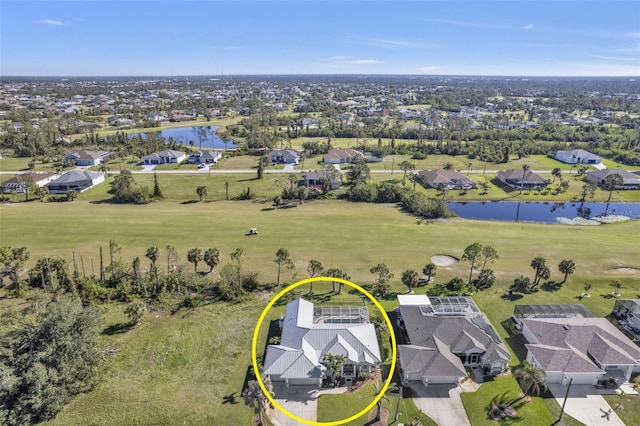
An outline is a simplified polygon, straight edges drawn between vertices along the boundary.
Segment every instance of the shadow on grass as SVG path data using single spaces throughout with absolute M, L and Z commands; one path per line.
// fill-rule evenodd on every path
M 504 339 L 507 344 L 512 350 L 516 357 L 519 359 L 520 363 L 526 359 L 526 351 L 525 344 L 528 343 L 522 334 L 518 332 L 516 328 L 512 318 L 508 318 L 510 319 L 505 320 L 500 323 L 504 329 L 507 333 L 507 337 Z
M 188 200 L 180 202 L 180 204 L 185 205 L 198 203 L 200 201 L 198 200 Z
M 553 292 L 561 289 L 563 284 L 562 282 L 548 281 L 547 281 L 540 287 L 545 291 Z
M 102 332 L 103 335 L 110 335 L 108 336 L 125 333 L 130 330 L 134 327 L 133 323 L 128 322 L 126 323 L 122 323 L 114 324 L 104 329 Z
M 223 401 L 222 404 L 236 404 L 240 403 L 236 400 L 236 396 L 237 392 L 233 392 L 233 393 L 223 396 L 222 401 Z
M 524 297 L 522 294 L 516 293 L 508 294 L 510 293 L 506 293 L 501 296 L 501 298 L 504 300 L 512 301 L 512 302 L 523 298 Z

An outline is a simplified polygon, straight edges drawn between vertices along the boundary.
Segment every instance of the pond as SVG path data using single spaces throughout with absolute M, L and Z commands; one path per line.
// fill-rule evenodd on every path
M 206 148 L 225 149 L 234 149 L 239 147 L 231 141 L 224 142 L 215 132 L 220 126 L 193 126 L 187 127 L 165 129 L 158 132 L 149 131 L 144 133 L 134 134 L 130 135 L 130 138 L 140 136 L 144 139 L 148 134 L 153 133 L 163 138 L 168 141 L 172 138 L 178 143 L 188 146 L 190 141 L 194 141 L 194 149 Z
M 593 202 L 589 203 L 564 202 L 566 203 L 536 202 L 494 201 L 492 202 L 449 202 L 449 208 L 462 218 L 483 220 L 532 222 L 543 223 L 559 223 L 565 218 L 571 219 L 582 218 L 591 218 L 608 214 L 626 216 L 632 219 L 640 219 L 640 203 L 597 203 Z

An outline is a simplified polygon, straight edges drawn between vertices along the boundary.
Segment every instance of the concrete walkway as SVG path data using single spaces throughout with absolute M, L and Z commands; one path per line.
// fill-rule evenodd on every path
M 585 424 L 591 426 L 598 426 L 602 425 L 615 426 L 624 426 L 624 424 L 615 411 L 613 410 L 595 387 L 591 385 L 572 385 L 565 407 L 565 413 Z M 549 384 L 549 388 L 552 393 L 560 405 L 562 406 L 567 389 L 567 385 Z M 608 390 L 601 393 L 612 393 L 612 390 Z
M 421 384 L 412 384 L 411 388 L 413 392 L 417 396 L 413 398 L 415 405 L 432 419 L 440 426 L 471 426 L 460 397 L 461 387 L 454 385 L 430 385 L 426 388 Z

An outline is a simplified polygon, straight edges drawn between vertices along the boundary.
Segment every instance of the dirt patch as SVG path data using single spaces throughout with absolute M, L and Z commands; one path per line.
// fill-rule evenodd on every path
M 628 267 L 618 267 L 617 269 L 616 267 L 616 272 L 629 273 L 640 273 L 640 268 Z
M 435 255 L 431 257 L 431 262 L 437 266 L 451 266 L 456 264 L 459 263 L 459 259 L 455 257 L 448 255 Z

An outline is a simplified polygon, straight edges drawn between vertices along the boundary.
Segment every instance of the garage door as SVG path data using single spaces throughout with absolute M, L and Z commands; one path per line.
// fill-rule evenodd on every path
M 575 385 L 595 385 L 597 381 L 598 376 L 590 375 L 568 374 L 564 375 L 562 385 L 568 385 L 571 378 L 573 379 L 572 384 Z

